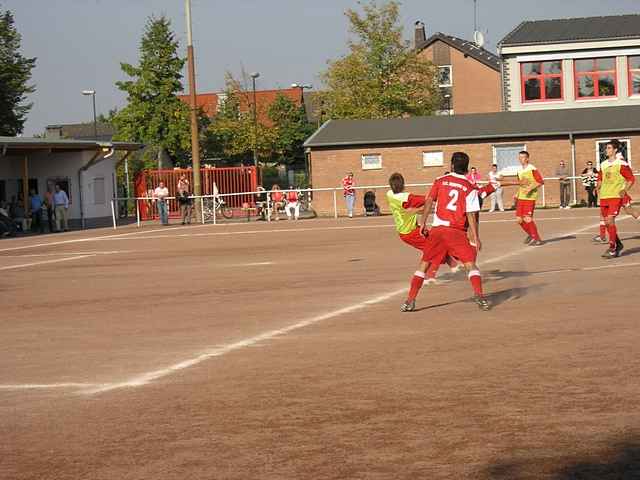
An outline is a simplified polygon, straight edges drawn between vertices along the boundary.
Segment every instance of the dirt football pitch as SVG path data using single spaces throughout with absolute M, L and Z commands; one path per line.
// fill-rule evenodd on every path
M 511 212 L 482 215 L 480 267 L 493 310 L 482 313 L 470 299 L 473 293 L 465 275 L 441 269 L 437 285 L 422 288 L 415 313 L 399 311 L 419 254 L 399 241 L 389 217 L 221 225 L 126 228 L 4 240 L 0 242 L 0 479 L 266 479 L 640 479 L 640 222 L 622 216 L 617 224 L 626 248 L 619 259 L 600 259 L 605 246 L 591 243 L 599 222 L 596 209 L 538 211 L 538 226 L 547 245 L 528 248 Z

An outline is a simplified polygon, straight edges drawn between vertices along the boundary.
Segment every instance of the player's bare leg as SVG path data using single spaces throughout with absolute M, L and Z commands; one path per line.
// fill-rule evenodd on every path
M 473 289 L 474 293 L 474 300 L 480 309 L 486 311 L 491 308 L 489 303 L 487 299 L 485 298 L 482 287 L 482 281 L 480 272 L 477 266 L 474 262 L 469 262 L 464 264 L 466 269 L 468 273 L 468 277 Z
M 626 205 L 628 206 L 623 206 L 623 210 L 629 215 L 633 217 L 634 219 L 639 220 L 640 218 L 640 212 L 630 205 Z

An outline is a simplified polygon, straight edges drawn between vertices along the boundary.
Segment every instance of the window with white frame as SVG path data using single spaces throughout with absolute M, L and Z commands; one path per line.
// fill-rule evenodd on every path
M 430 167 L 443 166 L 444 162 L 443 151 L 432 151 L 430 152 L 423 152 L 423 167 Z
M 596 141 L 596 164 L 599 168 L 600 162 L 607 160 L 606 149 L 606 143 L 611 140 L 609 139 L 604 140 Z M 630 139 L 619 139 L 620 145 L 620 152 L 625 160 L 631 165 L 631 160 L 630 156 L 631 150 Z
M 381 154 L 365 154 L 361 156 L 362 162 L 362 170 L 378 169 L 382 169 L 382 158 Z
M 438 83 L 439 87 L 452 87 L 452 66 L 450 65 L 438 66 Z
M 497 165 L 498 172 L 502 175 L 516 175 L 520 166 L 518 155 L 520 151 L 526 151 L 526 144 L 511 144 L 507 145 L 493 145 L 493 164 Z

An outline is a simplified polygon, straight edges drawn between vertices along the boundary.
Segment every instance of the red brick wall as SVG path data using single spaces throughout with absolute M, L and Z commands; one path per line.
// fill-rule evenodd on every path
M 455 114 L 493 112 L 499 112 L 502 108 L 500 81 L 500 72 L 494 70 L 471 57 L 465 57 L 463 53 L 450 46 L 453 85 L 452 90 L 452 108 Z M 437 44 L 444 44 L 437 40 L 419 54 L 433 62 L 433 51 Z
M 492 145 L 524 143 L 531 156 L 531 161 L 545 177 L 553 177 L 561 158 L 571 169 L 571 147 L 568 137 L 562 138 L 555 137 L 544 139 L 510 139 L 506 141 L 493 141 L 456 144 L 428 144 L 416 146 L 393 146 L 365 148 L 360 147 L 322 150 L 311 150 L 312 183 L 314 188 L 339 187 L 342 179 L 348 171 L 353 171 L 357 186 L 374 185 L 382 185 L 376 191 L 377 201 L 384 212 L 388 211 L 384 195 L 388 189 L 387 184 L 388 177 L 396 171 L 403 174 L 407 183 L 429 183 L 449 169 L 449 163 L 452 152 L 463 151 L 471 156 L 471 166 L 475 166 L 485 180 L 493 160 Z M 595 141 L 602 138 L 590 137 L 576 139 L 576 169 L 579 174 L 587 160 L 595 160 Z M 314 193 L 314 207 L 319 214 L 328 215 L 333 214 L 333 193 Z M 443 151 L 445 165 L 441 167 L 422 167 L 422 153 L 426 151 Z M 559 205 L 559 187 L 557 181 L 549 180 L 545 186 L 545 201 L 548 206 Z M 382 154 L 382 168 L 378 170 L 363 170 L 361 164 L 361 154 Z M 634 145 L 640 145 L 640 136 L 619 138 L 631 138 L 631 160 L 633 165 L 634 146 L 638 154 L 637 163 L 640 167 L 640 150 Z M 505 205 L 511 205 L 511 199 L 516 187 L 505 187 L 504 192 Z M 359 190 L 356 201 L 357 213 L 363 213 L 363 192 Z M 344 215 L 346 211 L 344 199 L 340 190 L 338 196 L 339 215 Z M 585 197 L 581 183 L 577 182 L 578 201 Z M 634 187 L 637 196 L 640 201 L 640 188 Z M 416 192 L 424 192 L 423 188 L 409 189 Z M 537 203 L 542 205 L 542 194 Z

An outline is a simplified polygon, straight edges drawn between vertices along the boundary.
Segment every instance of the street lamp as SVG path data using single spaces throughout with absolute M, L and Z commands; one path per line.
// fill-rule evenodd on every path
M 96 91 L 94 90 L 83 90 L 81 95 L 88 96 L 92 96 L 93 109 L 94 127 L 94 138 L 97 142 L 98 138 L 97 127 L 96 106 Z
M 256 79 L 259 78 L 260 74 L 259 72 L 254 72 L 250 74 L 252 79 L 253 93 L 253 110 L 254 132 L 254 136 L 253 155 L 254 165 L 257 169 L 258 164 L 257 149 L 257 114 L 256 91 Z

